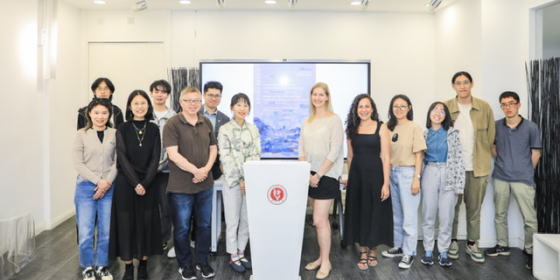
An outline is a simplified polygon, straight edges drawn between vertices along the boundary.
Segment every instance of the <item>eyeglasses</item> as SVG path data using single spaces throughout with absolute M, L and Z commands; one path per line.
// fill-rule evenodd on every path
M 506 107 L 508 108 L 514 105 L 516 105 L 520 102 L 511 102 L 507 103 L 501 103 L 500 106 L 502 108 L 506 108 Z
M 165 89 L 154 88 L 154 91 L 158 92 L 167 93 L 169 92 Z
M 443 115 L 447 114 L 444 112 L 446 111 L 442 111 L 435 109 L 431 111 L 433 112 L 432 113 Z
M 183 102 L 188 103 L 198 104 L 202 102 L 201 101 L 200 99 L 181 99 Z
M 401 111 L 406 109 L 407 107 L 408 109 L 408 105 L 394 105 L 393 108 L 394 110 Z
M 96 91 L 110 91 L 110 88 L 108 87 L 98 87 L 97 86 Z
M 206 94 L 208 97 L 216 99 L 221 98 L 221 96 L 223 95 L 219 94 L 206 93 Z
M 465 85 L 466 86 L 470 84 L 471 82 L 468 80 L 466 80 L 462 82 L 460 81 L 458 81 L 454 82 L 454 85 L 457 86 Z

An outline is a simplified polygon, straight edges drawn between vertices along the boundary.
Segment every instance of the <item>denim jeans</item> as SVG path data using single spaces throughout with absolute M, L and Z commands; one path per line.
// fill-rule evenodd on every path
M 417 241 L 418 231 L 417 227 L 418 221 L 418 212 L 421 195 L 420 193 L 413 195 L 411 188 L 414 176 L 414 166 L 409 166 L 399 167 L 391 166 L 390 184 L 394 224 L 394 247 L 402 248 L 404 255 L 416 255 Z
M 196 225 L 197 229 L 196 234 L 196 257 L 197 263 L 206 263 L 210 245 L 211 226 L 210 222 L 211 218 L 213 187 L 195 194 L 170 193 L 170 199 L 174 229 L 173 230 L 174 243 L 177 260 L 180 267 L 184 267 L 193 265 L 193 260 L 190 246 L 189 235 L 190 222 L 193 209 L 196 209 Z
M 114 186 L 110 188 L 104 196 L 97 200 L 93 199 L 95 186 L 92 182 L 78 178 L 76 182 L 75 202 L 76 210 L 76 216 L 78 228 L 79 254 L 80 265 L 85 268 L 91 266 L 107 266 L 109 263 L 109 239 L 111 214 L 112 198 Z M 94 250 L 94 236 L 96 224 L 96 215 L 97 217 L 97 230 L 96 247 Z

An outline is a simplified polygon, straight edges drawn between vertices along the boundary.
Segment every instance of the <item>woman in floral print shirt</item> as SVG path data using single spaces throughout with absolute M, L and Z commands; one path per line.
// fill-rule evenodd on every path
M 226 251 L 231 255 L 230 266 L 237 272 L 242 272 L 252 267 L 251 262 L 243 254 L 249 238 L 245 190 L 245 184 L 243 167 L 243 163 L 247 161 L 260 160 L 261 150 L 260 135 L 256 126 L 245 121 L 246 116 L 250 113 L 250 101 L 247 95 L 243 93 L 238 93 L 232 97 L 231 105 L 231 109 L 234 114 L 234 119 L 220 127 L 218 135 L 219 151 L 221 162 L 223 166 L 224 180 L 223 196 L 226 227 Z

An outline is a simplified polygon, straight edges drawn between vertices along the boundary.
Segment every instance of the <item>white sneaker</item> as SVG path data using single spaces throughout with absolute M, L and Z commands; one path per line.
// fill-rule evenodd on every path
M 168 252 L 167 257 L 170 258 L 176 258 L 176 255 L 174 247 L 172 247 Z
M 195 241 L 191 240 L 190 243 L 190 247 L 194 249 L 196 245 Z

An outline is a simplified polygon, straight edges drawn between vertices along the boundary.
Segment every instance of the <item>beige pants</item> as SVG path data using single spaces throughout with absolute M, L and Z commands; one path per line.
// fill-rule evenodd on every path
M 224 205 L 224 209 L 226 228 L 226 251 L 230 254 L 236 254 L 240 250 L 245 250 L 249 237 L 246 200 L 246 196 L 242 192 L 238 185 L 230 189 L 227 185 L 224 185 L 222 192 Z
M 533 248 L 533 235 L 538 229 L 538 224 L 535 205 L 535 188 L 529 185 L 517 182 L 508 182 L 497 179 L 493 180 L 494 185 L 495 219 L 496 232 L 498 245 L 508 247 L 508 230 L 507 217 L 510 198 L 510 192 L 514 196 L 518 204 L 524 220 L 525 243 L 524 247 L 528 254 L 532 254 Z
M 464 200 L 466 208 L 467 232 L 467 238 L 476 241 L 480 239 L 480 219 L 481 207 L 486 191 L 488 176 L 475 177 L 473 171 L 465 171 L 466 176 L 464 193 L 463 195 L 459 195 L 455 209 L 452 233 L 453 238 L 457 238 L 458 217 L 461 203 Z

